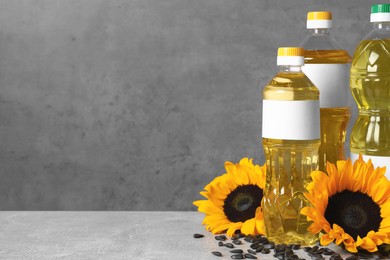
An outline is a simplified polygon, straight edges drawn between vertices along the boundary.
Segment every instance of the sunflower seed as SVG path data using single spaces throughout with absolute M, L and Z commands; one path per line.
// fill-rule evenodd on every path
M 310 247 L 305 247 L 302 249 L 306 252 L 312 251 L 310 250 L 313 248 Z
M 311 258 L 313 260 L 320 260 L 324 259 L 322 255 L 321 254 L 317 254 L 309 253 L 308 254 Z
M 229 251 L 231 252 L 229 253 L 235 253 L 242 254 L 243 252 L 243 250 L 241 249 L 234 249 Z
M 247 259 L 257 259 L 257 257 L 251 254 L 247 253 L 243 255 L 245 256 L 244 257 Z
M 322 255 L 314 255 L 316 256 L 311 256 L 311 260 L 323 260 L 324 259 Z
M 334 251 L 328 248 L 325 248 L 324 253 L 323 251 L 323 255 L 331 255 L 335 253 Z
M 373 253 L 370 254 L 362 252 L 358 252 L 357 254 L 359 257 L 359 259 L 379 259 L 376 257 L 380 257 L 377 254 Z
M 202 234 L 195 233 L 194 235 L 193 233 L 193 237 L 196 238 L 202 238 L 205 236 Z
M 213 255 L 221 257 L 222 255 L 222 253 L 218 251 L 214 251 L 210 253 L 214 254 Z
M 270 249 L 264 248 L 263 249 L 261 252 L 263 254 L 269 254 L 270 253 Z
M 288 248 L 287 248 L 285 252 L 286 257 L 287 256 L 290 256 L 294 254 L 293 250 Z
M 264 246 L 263 247 L 267 249 L 274 249 L 275 247 L 275 243 L 274 242 L 270 242 L 262 245 Z
M 255 249 L 260 248 L 258 247 L 263 246 L 258 242 L 254 242 L 256 243 L 252 243 L 250 246 L 250 248 Z
M 261 244 L 255 251 L 257 252 L 261 252 L 264 248 Z
M 301 245 L 299 244 L 293 244 L 292 247 L 293 250 L 299 250 L 301 247 Z
M 286 251 L 287 247 L 286 244 L 277 244 L 279 245 L 275 245 L 274 251 L 275 253 L 279 252 L 283 252 Z
M 274 254 L 273 257 L 279 259 L 280 260 L 284 260 L 285 256 L 284 258 L 284 252 L 278 252 Z
M 243 239 L 247 242 L 252 243 L 254 239 L 252 235 L 249 235 L 247 236 Z
M 219 241 L 218 243 L 218 247 L 219 245 L 220 247 L 225 245 L 224 244 L 222 241 Z
M 266 237 L 262 237 L 258 239 L 258 242 L 262 244 L 266 244 L 270 242 L 269 241 Z
M 354 255 L 347 257 L 346 260 L 357 260 L 360 258 L 358 256 Z
M 214 237 L 216 238 L 215 239 L 220 241 L 224 241 L 228 238 L 224 235 L 219 235 Z
M 246 250 L 248 251 L 248 253 L 255 255 L 256 255 L 256 251 L 255 251 L 251 249 Z
M 342 260 L 342 258 L 339 254 L 335 253 L 336 254 L 332 254 L 329 259 L 330 260 Z
M 238 238 L 242 238 L 247 236 L 246 235 L 240 232 L 241 233 L 237 233 Z
M 224 246 L 230 248 L 234 248 L 234 245 L 231 243 L 225 243 Z
M 313 253 L 314 253 L 320 248 L 317 246 L 313 246 L 310 251 Z
M 232 243 L 236 245 L 241 245 L 242 243 L 240 240 L 236 239 L 237 240 L 232 240 Z
M 231 255 L 231 258 L 234 259 L 245 259 L 245 256 L 241 254 L 234 254 L 236 255 Z
M 325 250 L 324 248 L 320 248 L 314 253 L 318 254 L 322 254 L 326 251 Z
M 288 255 L 287 260 L 295 260 L 300 258 L 295 254 L 293 254 L 289 256 Z
M 235 234 L 240 238 L 244 238 L 247 236 L 245 234 L 241 233 L 239 233 Z

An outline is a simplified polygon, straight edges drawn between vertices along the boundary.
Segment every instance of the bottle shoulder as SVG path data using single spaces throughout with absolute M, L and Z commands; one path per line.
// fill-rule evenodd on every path
M 346 50 L 342 50 L 340 49 L 338 50 L 305 50 L 305 64 L 316 64 L 320 63 L 329 64 L 344 64 L 351 63 L 352 58 Z
M 305 49 L 310 50 L 336 50 L 343 49 L 336 41 L 331 34 L 308 34 L 299 46 Z
M 363 70 L 369 73 L 380 73 L 378 72 L 389 74 L 388 71 L 390 56 L 390 38 L 386 39 L 365 39 L 359 42 L 355 50 L 352 62 L 351 72 L 355 72 L 357 70 Z
M 373 28 L 363 39 L 364 40 L 386 39 L 390 39 L 390 27 L 388 24 L 387 26 L 379 28 L 377 27 Z
M 278 72 L 272 79 L 263 89 L 263 98 L 273 100 L 319 100 L 319 90 L 304 73 L 300 72 Z
M 344 49 L 334 40 L 332 36 L 327 34 L 325 35 L 316 35 L 310 34 L 304 39 L 300 45 L 302 47 L 305 49 L 305 63 L 351 63 L 351 57 L 348 52 Z

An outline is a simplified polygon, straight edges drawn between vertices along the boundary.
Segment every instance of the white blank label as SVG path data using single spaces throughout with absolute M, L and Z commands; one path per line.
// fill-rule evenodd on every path
M 291 101 L 263 100 L 263 101 L 262 137 L 266 138 L 292 140 L 314 140 L 320 138 L 320 117 L 319 100 Z

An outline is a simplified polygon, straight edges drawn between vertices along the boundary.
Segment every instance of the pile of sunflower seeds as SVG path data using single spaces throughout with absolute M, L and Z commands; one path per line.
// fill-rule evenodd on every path
M 219 247 L 221 248 L 225 247 L 226 249 L 218 251 L 212 251 L 211 254 L 220 257 L 224 256 L 224 252 L 228 251 L 230 255 L 231 259 L 261 259 L 261 255 L 267 255 L 272 254 L 275 259 L 284 260 L 303 260 L 307 259 L 316 260 L 326 259 L 333 260 L 348 260 L 371 259 L 389 259 L 388 256 L 384 256 L 379 253 L 364 253 L 360 252 L 344 258 L 339 254 L 329 248 L 316 246 L 310 247 L 302 247 L 298 244 L 276 244 L 273 242 L 268 240 L 268 238 L 262 235 L 258 235 L 254 236 L 250 235 L 247 236 L 241 233 L 236 233 L 230 240 L 224 235 L 215 235 L 214 237 Z M 302 249 L 308 256 L 308 258 L 300 258 L 294 251 Z M 245 250 L 240 248 L 235 248 L 245 244 L 243 243 L 249 244 L 249 249 Z M 193 238 L 201 238 L 205 235 L 199 234 L 194 234 Z

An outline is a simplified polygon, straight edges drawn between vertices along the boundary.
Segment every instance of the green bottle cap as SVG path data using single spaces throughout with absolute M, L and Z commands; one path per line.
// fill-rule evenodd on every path
M 371 6 L 371 12 L 370 21 L 373 22 L 390 22 L 390 4 L 376 4 Z
M 372 5 L 371 9 L 371 13 L 389 13 L 390 11 L 390 4 L 375 4 L 377 5 Z

